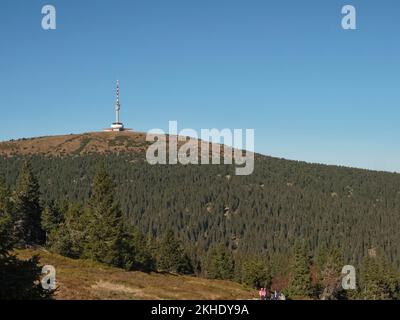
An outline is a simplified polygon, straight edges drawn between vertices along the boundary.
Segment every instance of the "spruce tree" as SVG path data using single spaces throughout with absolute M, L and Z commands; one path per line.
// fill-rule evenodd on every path
M 287 291 L 290 298 L 303 297 L 311 297 L 312 293 L 311 277 L 310 268 L 310 260 L 308 254 L 307 249 L 305 244 L 301 242 L 296 242 L 294 249 L 294 254 L 293 259 L 292 272 Z
M 190 260 L 183 248 L 181 241 L 177 240 L 172 230 L 169 230 L 162 241 L 160 246 L 159 255 L 158 259 L 157 264 L 159 271 L 179 273 L 184 274 L 188 274 L 193 273 L 193 268 Z
M 136 227 L 130 226 L 126 226 L 123 241 L 123 250 L 122 250 L 124 266 L 123 267 L 128 270 L 133 270 L 150 271 L 155 269 L 155 263 L 153 258 L 149 247 L 145 238 L 142 234 Z
M 49 233 L 48 244 L 52 250 L 59 254 L 72 258 L 80 258 L 83 254 L 83 248 L 86 237 L 87 221 L 86 217 L 87 213 L 83 210 L 81 205 L 71 203 L 66 211 L 63 222 Z
M 52 292 L 43 290 L 39 280 L 41 275 L 41 268 L 38 263 L 38 258 L 34 257 L 28 260 L 20 260 L 10 251 L 13 249 L 15 242 L 13 231 L 13 221 L 10 212 L 11 208 L 10 199 L 10 194 L 2 178 L 0 176 L 0 300 L 29 299 L 47 299 L 51 297 Z
M 10 194 L 8 189 L 2 176 L 0 176 L 0 255 L 5 255 L 12 248 L 14 244 L 14 240 L 12 231 L 13 229 L 13 225 L 10 213 L 11 208 L 10 199 Z
M 253 288 L 269 288 L 271 285 L 272 277 L 268 268 L 267 267 L 265 262 L 260 259 L 254 258 L 252 259 L 247 259 L 243 264 L 241 270 L 241 282 Z
M 42 208 L 40 202 L 40 192 L 37 180 L 32 171 L 31 165 L 29 161 L 25 161 L 23 165 L 18 179 L 14 197 L 13 217 L 15 226 L 15 235 L 19 245 L 43 244 L 45 235 L 41 227 L 41 218 Z
M 207 269 L 207 274 L 209 278 L 216 279 L 232 279 L 234 275 L 235 263 L 232 255 L 230 251 L 223 244 L 219 244 L 214 248 L 211 251 L 209 258 Z
M 344 265 L 342 251 L 338 248 L 334 247 L 329 250 L 325 250 L 326 254 L 323 263 L 319 266 L 317 270 L 318 282 L 318 293 L 321 300 L 327 300 L 346 299 L 346 293 L 342 286 L 342 279 L 341 270 Z
M 381 253 L 375 256 L 369 256 L 365 257 L 360 269 L 359 284 L 359 298 L 367 300 L 389 300 L 398 298 L 399 288 L 399 275 L 387 261 L 384 255 Z
M 10 196 L 11 198 L 10 192 L 6 184 L 3 176 L 0 176 L 0 213 L 10 213 L 11 211 L 11 205 Z
M 118 205 L 114 200 L 114 184 L 107 172 L 104 164 L 100 164 L 97 169 L 93 182 L 91 195 L 88 203 L 87 212 L 87 230 L 84 251 L 84 257 L 115 266 L 124 266 L 123 255 L 123 249 L 124 223 L 121 211 Z
M 46 242 L 48 242 L 49 235 L 57 229 L 62 220 L 62 213 L 61 211 L 54 202 L 53 200 L 49 205 L 46 206 L 42 213 L 41 218 L 41 225 L 46 234 Z

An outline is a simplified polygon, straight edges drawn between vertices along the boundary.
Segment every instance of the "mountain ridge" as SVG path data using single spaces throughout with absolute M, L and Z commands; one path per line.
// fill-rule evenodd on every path
M 328 165 L 312 164 L 255 154 L 254 173 L 248 176 L 235 176 L 233 165 L 149 165 L 145 160 L 144 134 L 134 133 L 97 133 L 49 138 L 28 139 L 0 144 L 0 171 L 9 186 L 15 186 L 20 169 L 27 156 L 31 161 L 33 170 L 38 178 L 44 203 L 67 199 L 84 204 L 90 194 L 91 183 L 96 165 L 101 161 L 105 163 L 117 186 L 116 198 L 130 222 L 151 238 L 160 238 L 170 229 L 175 231 L 185 243 L 193 259 L 203 258 L 212 246 L 222 242 L 239 255 L 253 255 L 269 257 L 281 256 L 283 261 L 287 261 L 297 238 L 308 242 L 311 253 L 316 254 L 325 246 L 341 246 L 347 264 L 358 264 L 371 247 L 381 248 L 387 255 L 390 261 L 400 268 L 400 235 L 397 230 L 400 226 L 400 174 Z M 114 148 L 115 152 L 109 152 L 108 147 Z M 65 155 L 59 158 L 52 155 Z M 286 262 L 280 267 L 285 268 Z
M 135 131 L 113 132 L 94 131 L 92 132 L 76 133 L 55 135 L 41 136 L 25 138 L 13 139 L 5 141 L 0 141 L 0 156 L 31 156 L 35 155 L 56 156 L 71 156 L 84 155 L 97 153 L 101 154 L 134 152 L 142 155 L 146 153 L 146 148 L 154 142 L 146 142 L 146 133 Z M 381 173 L 396 174 L 400 173 L 390 171 L 356 167 L 336 164 L 330 164 L 283 158 L 259 153 L 254 153 L 256 158 L 271 158 L 279 160 L 309 165 L 335 167 L 339 168 L 364 171 Z M 222 144 L 218 144 L 221 146 L 221 156 L 224 153 Z M 186 142 L 178 141 L 178 147 Z M 205 144 L 203 140 L 197 139 L 200 143 Z

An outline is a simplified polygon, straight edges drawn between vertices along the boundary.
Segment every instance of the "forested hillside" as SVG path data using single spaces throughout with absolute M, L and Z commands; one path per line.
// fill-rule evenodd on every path
M 0 175 L 4 175 L 8 185 L 14 186 L 25 157 L 30 157 L 33 170 L 39 180 L 43 200 L 47 205 L 52 200 L 66 199 L 81 202 L 88 198 L 96 164 L 103 159 L 116 185 L 115 199 L 120 203 L 122 211 L 147 237 L 157 239 L 170 229 L 174 230 L 184 242 L 192 257 L 202 257 L 213 244 L 225 243 L 237 256 L 251 254 L 266 257 L 275 257 L 281 260 L 291 254 L 296 239 L 305 239 L 312 254 L 317 254 L 320 248 L 338 246 L 343 250 L 345 263 L 358 264 L 366 254 L 369 247 L 384 251 L 388 259 L 400 266 L 400 175 L 396 174 L 330 166 L 311 164 L 261 156 L 256 157 L 254 174 L 247 176 L 235 176 L 233 166 L 215 165 L 184 166 L 180 165 L 149 166 L 144 160 L 144 152 L 124 152 L 96 153 L 94 149 L 87 153 L 54 154 L 20 155 L 17 148 L 12 157 L 8 154 L 0 158 Z M 91 143 L 90 136 L 80 140 L 85 146 Z M 122 147 L 130 143 L 124 137 Z
M 32 281 L 38 274 L 38 260 L 21 262 L 11 253 L 12 248 L 25 248 L 34 245 L 44 246 L 52 252 L 76 259 L 86 259 L 132 271 L 136 270 L 190 274 L 216 279 L 234 280 L 250 287 L 266 287 L 284 291 L 289 298 L 348 299 L 398 299 L 400 295 L 400 232 L 400 178 L 398 174 L 312 164 L 256 155 L 254 173 L 248 177 L 234 175 L 235 165 L 149 165 L 145 159 L 146 143 L 144 134 L 130 133 L 120 135 L 95 133 L 90 134 L 30 139 L 0 143 L 0 236 L 4 240 L 0 249 L 0 269 L 24 270 L 18 265 L 33 269 L 23 278 L 14 270 L 14 279 L 22 279 L 19 288 L 11 281 L 0 294 L 6 295 L 12 288 L 16 297 L 22 292 L 31 297 L 47 297 L 48 293 L 39 291 Z M 344 292 L 341 286 L 341 270 L 346 263 L 357 267 L 357 290 Z

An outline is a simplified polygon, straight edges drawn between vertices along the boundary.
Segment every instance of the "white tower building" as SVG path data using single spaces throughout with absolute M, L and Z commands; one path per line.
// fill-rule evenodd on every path
M 123 122 L 120 122 L 120 108 L 121 110 L 120 103 L 120 93 L 119 82 L 117 79 L 116 96 L 116 103 L 115 108 L 116 116 L 116 120 L 113 124 L 112 122 L 111 128 L 106 129 L 103 131 L 120 131 L 131 130 L 124 128 Z

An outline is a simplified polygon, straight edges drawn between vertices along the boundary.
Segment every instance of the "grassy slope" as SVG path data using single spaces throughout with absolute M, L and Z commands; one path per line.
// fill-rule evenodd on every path
M 256 297 L 257 292 L 233 282 L 228 281 L 212 280 L 188 276 L 180 276 L 171 274 L 132 272 L 127 272 L 123 270 L 84 260 L 74 260 L 42 250 L 21 250 L 16 252 L 20 259 L 27 259 L 36 254 L 40 257 L 41 265 L 50 264 L 56 268 L 56 279 L 59 289 L 55 296 L 56 299 L 133 299 L 137 300 L 144 299 L 211 299 L 215 300 L 224 299 L 251 299 Z
M 55 136 L 49 136 L 15 140 L 0 142 L 0 156 L 11 156 L 15 155 L 30 156 L 34 155 L 57 156 L 73 156 L 89 154 L 93 154 L 122 153 L 127 152 L 139 155 L 144 157 L 147 149 L 153 142 L 146 142 L 146 133 L 129 131 L 123 132 L 94 132 L 79 134 L 75 134 Z M 198 151 L 201 155 L 202 150 L 208 143 L 194 140 L 189 143 L 201 148 Z M 215 144 L 221 147 L 219 152 L 224 156 L 225 149 L 220 144 Z M 185 141 L 177 141 L 179 147 L 188 142 Z M 168 138 L 160 137 L 160 142 Z M 225 150 L 231 151 L 229 148 Z
M 146 148 L 146 134 L 137 132 L 91 132 L 93 133 L 76 134 L 56 136 L 39 137 L 5 142 L 0 142 L 0 155 L 7 156 L 15 154 L 22 155 L 35 155 L 40 154 L 50 156 L 74 155 L 90 153 L 123 152 L 132 152 L 141 154 L 145 152 Z

